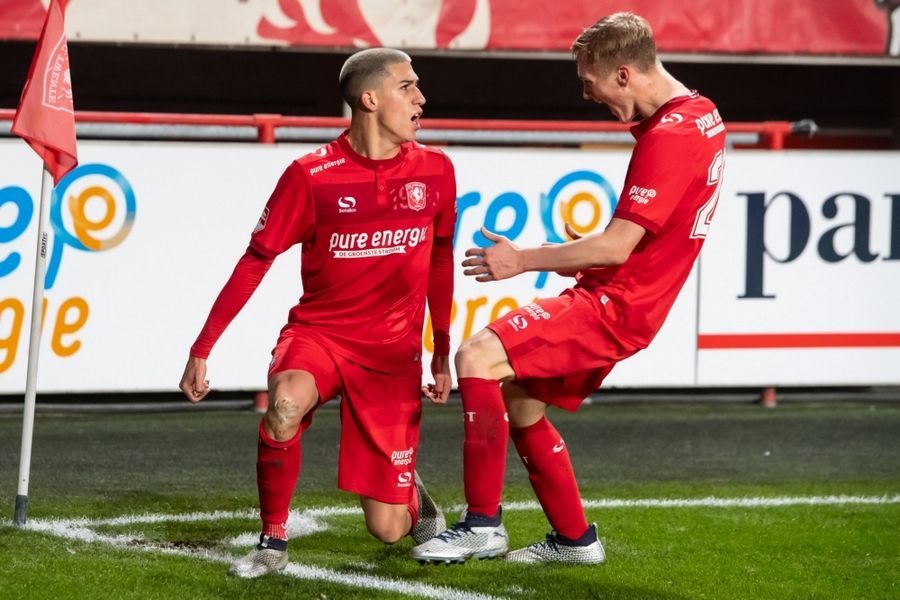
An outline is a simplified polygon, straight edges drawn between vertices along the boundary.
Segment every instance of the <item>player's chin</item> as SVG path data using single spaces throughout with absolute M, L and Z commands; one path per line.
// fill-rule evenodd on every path
M 408 125 L 404 129 L 404 136 L 406 137 L 406 141 L 415 141 L 417 133 L 421 128 L 420 121 L 418 117 L 413 117 L 410 121 Z

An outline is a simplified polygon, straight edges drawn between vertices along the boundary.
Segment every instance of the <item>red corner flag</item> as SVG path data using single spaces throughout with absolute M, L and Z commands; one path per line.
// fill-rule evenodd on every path
M 29 71 L 28 76 L 12 126 L 12 132 L 26 141 L 42 159 L 45 167 L 51 173 L 55 185 L 67 173 L 77 165 L 74 113 L 68 53 L 64 25 L 64 11 L 66 0 L 51 0 L 46 18 Z

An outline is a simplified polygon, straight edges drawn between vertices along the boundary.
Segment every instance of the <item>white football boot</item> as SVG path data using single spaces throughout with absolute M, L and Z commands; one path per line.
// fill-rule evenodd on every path
M 534 563 L 545 562 L 573 564 L 602 564 L 606 558 L 605 551 L 597 535 L 597 527 L 595 523 L 589 526 L 593 533 L 594 541 L 587 545 L 569 545 L 562 543 L 554 531 L 547 535 L 546 539 L 532 544 L 524 548 L 516 550 L 507 554 L 505 560 L 512 562 Z
M 243 578 L 256 578 L 274 571 L 282 570 L 288 563 L 287 541 L 267 536 L 261 535 L 259 544 L 245 556 L 234 561 L 229 570 L 230 574 Z
M 506 554 L 508 547 L 508 535 L 502 522 L 497 526 L 469 526 L 465 520 L 465 513 L 463 513 L 461 520 L 433 538 L 413 548 L 410 553 L 412 558 L 422 563 L 463 563 L 468 559 L 481 559 L 494 558 Z

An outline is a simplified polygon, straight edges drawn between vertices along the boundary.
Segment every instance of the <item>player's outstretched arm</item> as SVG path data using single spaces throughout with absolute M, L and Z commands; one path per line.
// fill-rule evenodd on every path
M 569 237 L 569 241 L 581 239 L 581 235 L 575 232 L 569 223 L 565 223 L 565 229 L 566 233 Z M 561 269 L 554 272 L 563 277 L 576 277 L 579 271 L 570 269 Z M 550 242 L 542 243 L 542 246 L 552 246 L 557 244 Z
M 613 218 L 606 230 L 563 244 L 521 249 L 506 238 L 482 228 L 482 234 L 495 245 L 485 248 L 472 248 L 466 251 L 467 259 L 462 263 L 465 275 L 475 277 L 477 281 L 488 281 L 506 279 L 527 271 L 572 271 L 623 264 L 646 232 L 643 227 L 625 219 Z
M 180 388 L 185 395 L 191 402 L 196 403 L 202 400 L 206 397 L 210 390 L 209 382 L 206 378 L 207 370 L 206 360 L 202 358 L 192 356 L 188 358 L 180 384 Z
M 230 323 L 243 307 L 255 291 L 274 260 L 274 257 L 265 257 L 249 247 L 237 264 L 232 274 L 215 301 L 204 326 L 191 348 L 189 358 L 179 387 L 191 402 L 199 402 L 209 393 L 209 383 L 206 377 L 207 370 L 206 361 L 214 345 Z

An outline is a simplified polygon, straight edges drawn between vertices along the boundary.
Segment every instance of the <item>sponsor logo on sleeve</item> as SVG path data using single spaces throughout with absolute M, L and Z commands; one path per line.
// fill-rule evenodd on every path
M 657 193 L 654 188 L 647 188 L 639 186 L 632 186 L 629 190 L 629 196 L 632 201 L 638 204 L 645 205 L 649 203 L 651 199 L 656 197 Z
M 397 487 L 401 488 L 405 488 L 410 487 L 413 479 L 413 475 L 412 472 L 404 472 L 398 474 Z
M 711 138 L 723 132 L 725 127 L 717 108 L 711 112 L 707 113 L 699 118 L 695 119 L 695 123 L 701 133 L 705 135 L 707 138 Z

